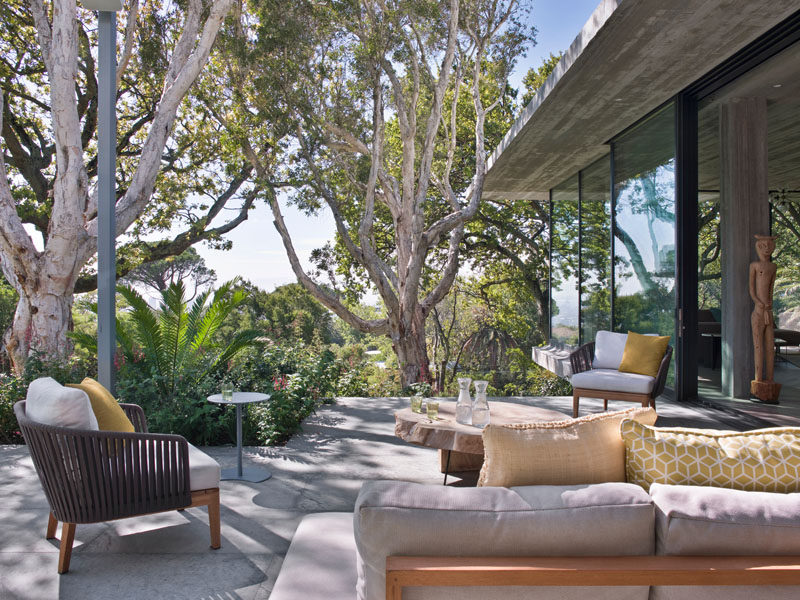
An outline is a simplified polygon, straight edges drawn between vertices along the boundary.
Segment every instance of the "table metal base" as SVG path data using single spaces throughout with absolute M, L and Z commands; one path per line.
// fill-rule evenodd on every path
M 240 475 L 237 468 L 226 468 L 221 470 L 221 480 L 235 480 L 246 481 L 256 483 L 270 479 L 272 476 L 271 472 L 264 469 L 254 468 L 243 468 Z

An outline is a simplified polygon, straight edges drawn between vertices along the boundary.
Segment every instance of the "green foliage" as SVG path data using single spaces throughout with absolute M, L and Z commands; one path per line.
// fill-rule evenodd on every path
M 223 339 L 230 339 L 238 331 L 245 328 L 258 330 L 261 335 L 278 342 L 313 344 L 323 344 L 341 340 L 340 334 L 333 329 L 333 315 L 324 307 L 301 285 L 296 283 L 280 286 L 271 292 L 267 292 L 248 282 L 243 282 L 235 288 L 242 291 L 245 298 L 228 321 L 219 331 L 219 336 Z
M 543 63 L 537 68 L 531 68 L 523 78 L 523 83 L 526 89 L 522 99 L 522 107 L 526 106 L 537 92 L 544 84 L 547 78 L 553 71 L 563 55 L 563 52 L 559 52 L 557 56 L 550 53 L 549 58 L 544 59 Z
M 322 403 L 331 403 L 337 391 L 337 383 L 347 368 L 331 350 L 299 344 L 282 346 L 270 342 L 261 351 L 249 350 L 230 372 L 227 378 L 237 389 L 267 393 L 271 394 L 270 402 L 248 405 L 248 433 L 256 443 L 272 445 L 284 442 L 299 429 L 301 421 L 310 414 Z
M 137 404 L 143 408 L 147 417 L 149 430 L 154 432 L 180 434 L 195 445 L 213 445 L 235 442 L 235 424 L 233 413 L 216 404 L 207 401 L 208 396 L 220 391 L 221 374 L 217 372 L 210 374 L 191 365 L 185 367 L 174 380 L 159 373 L 157 369 L 148 367 L 140 362 L 124 363 L 118 371 L 117 393 L 121 401 Z M 164 389 L 172 389 L 169 395 L 164 394 Z
M 224 366 L 242 350 L 255 344 L 259 333 L 254 330 L 239 330 L 228 343 L 219 344 L 215 340 L 216 332 L 236 308 L 244 302 L 245 294 L 242 290 L 232 291 L 236 281 L 228 282 L 215 291 L 212 298 L 210 291 L 200 293 L 190 305 L 185 298 L 185 286 L 178 280 L 162 292 L 161 304 L 157 310 L 150 307 L 142 296 L 133 288 L 121 285 L 117 290 L 131 307 L 129 320 L 119 319 L 117 323 L 117 338 L 125 363 L 140 371 L 142 376 L 151 381 L 163 399 L 169 401 L 180 392 L 182 383 L 198 383 L 208 375 Z M 83 333 L 74 333 L 72 337 L 79 343 L 96 352 L 96 338 Z
M 224 110 L 224 104 L 206 106 L 204 92 L 210 88 L 222 91 L 218 81 L 204 71 L 179 106 L 147 207 L 120 241 L 117 250 L 119 275 L 148 261 L 181 254 L 188 245 L 203 240 L 213 247 L 224 248 L 231 243 L 220 237 L 244 219 L 221 219 L 226 213 L 245 216 L 258 195 L 238 146 L 211 117 L 216 109 Z M 55 177 L 55 143 L 49 81 L 28 1 L 10 0 L 0 3 L 0 69 L 5 99 L 2 134 L 10 185 L 20 219 L 47 237 L 50 224 Z M 129 188 L 163 92 L 170 57 L 184 29 L 188 3 L 152 0 L 140 3 L 131 55 L 120 80 L 115 107 L 119 129 L 118 141 L 117 196 L 121 196 Z M 97 103 L 96 58 L 98 28 L 96 12 L 78 9 L 76 25 L 79 57 L 73 91 L 82 128 L 83 150 L 90 185 L 95 183 L 97 174 L 96 147 Z M 76 284 L 79 292 L 96 289 L 92 265 L 87 265 Z
M 215 271 L 207 267 L 205 261 L 194 247 L 190 247 L 179 255 L 141 264 L 126 275 L 124 280 L 129 283 L 142 285 L 158 293 L 165 291 L 171 284 L 179 281 L 190 282 L 194 291 L 192 297 L 193 298 L 201 288 L 213 284 L 216 279 Z
M 479 370 L 466 370 L 458 372 L 458 377 L 470 377 L 474 380 L 485 380 L 489 382 L 487 393 L 491 396 L 571 396 L 572 388 L 568 381 L 559 377 L 534 363 L 521 348 L 514 348 L 507 351 L 507 368 L 489 371 Z M 455 397 L 458 393 L 457 381 L 450 381 L 442 395 Z

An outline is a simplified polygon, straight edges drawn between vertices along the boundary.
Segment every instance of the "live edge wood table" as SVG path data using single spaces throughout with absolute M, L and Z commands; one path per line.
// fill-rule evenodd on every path
M 406 442 L 439 450 L 440 469 L 444 474 L 444 485 L 450 471 L 462 472 L 480 470 L 483 460 L 484 452 L 482 436 L 482 429 L 468 425 L 457 423 L 455 419 L 455 402 L 440 401 L 439 406 L 439 418 L 432 422 L 425 413 L 413 413 L 409 407 L 395 412 L 395 435 Z M 507 402 L 489 401 L 491 424 L 498 425 L 535 422 L 550 422 L 570 419 L 569 415 L 554 410 Z

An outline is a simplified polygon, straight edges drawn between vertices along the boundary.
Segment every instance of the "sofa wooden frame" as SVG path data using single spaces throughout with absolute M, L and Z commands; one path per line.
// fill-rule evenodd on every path
M 651 407 L 655 409 L 656 399 L 664 390 L 668 373 L 673 350 L 672 346 L 668 346 L 660 364 L 651 393 L 646 394 L 615 391 L 597 390 L 586 388 L 573 388 L 573 417 L 578 418 L 580 397 L 603 399 L 604 403 L 604 410 L 608 410 L 608 400 L 617 400 L 641 403 L 642 407 Z M 589 342 L 581 346 L 570 355 L 570 364 L 573 374 L 579 373 L 591 370 L 595 352 L 595 342 Z
M 646 556 L 592 557 L 420 557 L 389 556 L 386 563 L 386 600 L 401 600 L 404 587 L 480 586 L 723 586 L 800 585 L 800 556 Z

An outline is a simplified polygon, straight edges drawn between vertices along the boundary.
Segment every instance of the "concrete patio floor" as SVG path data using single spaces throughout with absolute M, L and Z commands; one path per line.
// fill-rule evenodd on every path
M 245 462 L 267 465 L 274 477 L 259 484 L 225 481 L 221 488 L 222 549 L 210 551 L 206 512 L 202 508 L 77 527 L 70 573 L 57 575 L 57 541 L 44 540 L 48 507 L 25 446 L 0 446 L 0 599 L 183 599 L 236 600 L 267 600 L 298 522 L 308 512 L 351 511 L 362 482 L 369 479 L 398 479 L 441 485 L 436 450 L 412 446 L 394 437 L 394 411 L 407 405 L 407 398 L 343 398 L 335 405 L 323 407 L 303 424 L 303 432 L 293 437 L 285 447 L 246 447 Z M 719 421 L 725 415 L 714 410 L 663 401 L 659 405 L 659 425 L 735 428 L 735 423 Z M 571 412 L 571 398 L 511 398 L 506 400 Z M 235 447 L 204 448 L 225 467 L 235 466 Z M 581 414 L 603 410 L 601 401 L 581 400 Z M 631 403 L 611 402 L 609 409 L 629 408 Z M 464 481 L 452 477 L 453 485 L 472 483 L 468 474 Z

